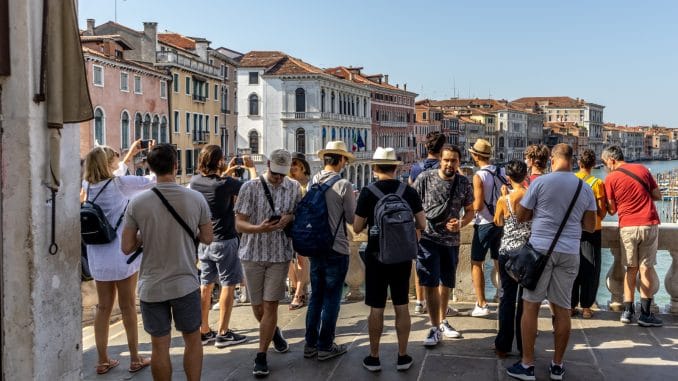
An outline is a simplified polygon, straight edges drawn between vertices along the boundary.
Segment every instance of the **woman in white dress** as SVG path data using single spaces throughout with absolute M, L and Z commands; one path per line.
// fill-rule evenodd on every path
M 107 244 L 87 245 L 88 259 L 92 276 L 95 280 L 98 299 L 94 325 L 95 339 L 98 353 L 97 374 L 104 374 L 119 364 L 118 360 L 109 358 L 107 350 L 110 319 L 114 301 L 117 293 L 119 306 L 126 333 L 130 355 L 130 372 L 136 372 L 150 365 L 150 359 L 141 357 L 138 352 L 138 339 L 137 316 L 135 303 L 137 278 L 141 257 L 130 264 L 125 263 L 129 257 L 123 254 L 120 248 L 121 226 L 117 227 L 117 238 Z M 86 155 L 84 167 L 84 179 L 82 184 L 81 201 L 96 199 L 95 203 L 101 207 L 110 224 L 115 227 L 123 215 L 128 202 L 136 194 L 155 185 L 155 177 L 125 176 L 127 169 L 125 162 L 140 151 L 139 146 L 141 141 L 135 141 L 131 147 L 125 159 L 120 161 L 118 153 L 108 146 L 96 146 Z

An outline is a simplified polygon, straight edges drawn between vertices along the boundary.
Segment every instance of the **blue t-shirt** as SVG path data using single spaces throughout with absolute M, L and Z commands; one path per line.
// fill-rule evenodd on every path
M 534 248 L 545 252 L 549 249 L 575 193 L 579 180 L 573 173 L 558 171 L 537 178 L 532 182 L 520 203 L 522 207 L 533 210 L 533 215 L 530 242 Z M 571 254 L 579 254 L 580 241 L 582 230 L 581 222 L 585 211 L 597 211 L 596 201 L 591 188 L 584 184 L 566 224 L 554 249 L 555 252 Z
M 415 163 L 412 167 L 410 172 L 410 176 L 409 178 L 411 183 L 413 183 L 419 175 L 424 171 L 434 168 L 439 168 L 439 159 L 434 159 L 428 158 L 421 162 Z M 423 166 L 422 165 L 423 162 Z

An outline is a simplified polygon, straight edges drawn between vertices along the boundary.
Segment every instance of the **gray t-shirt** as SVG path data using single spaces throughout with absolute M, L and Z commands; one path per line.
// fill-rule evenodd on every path
M 200 285 L 197 272 L 195 246 L 193 240 L 169 212 L 155 192 L 148 190 L 139 194 L 130 201 L 125 217 L 125 228 L 138 229 L 141 233 L 144 248 L 139 277 L 139 298 L 145 302 L 160 302 L 184 296 L 198 289 Z M 158 183 L 156 186 L 189 227 L 198 233 L 198 226 L 211 222 L 209 208 L 203 195 L 174 183 Z
M 352 187 L 350 182 L 344 179 L 340 179 L 334 183 L 332 187 L 326 191 L 325 195 L 329 218 L 329 224 L 334 233 L 343 215 L 344 219 L 342 223 L 343 226 L 339 226 L 332 249 L 339 253 L 349 255 L 349 245 L 346 224 L 353 224 L 355 214 L 356 202 Z M 329 171 L 323 169 L 313 177 L 312 183 L 324 183 L 339 174 L 336 172 Z
M 530 241 L 533 247 L 544 252 L 548 250 L 563 219 L 577 187 L 579 179 L 571 172 L 557 171 L 537 178 L 532 182 L 520 203 L 524 207 L 533 211 L 532 227 Z M 596 202 L 591 188 L 584 184 L 567 222 L 553 251 L 569 254 L 579 254 L 580 241 L 582 230 L 581 222 L 586 211 L 597 211 Z

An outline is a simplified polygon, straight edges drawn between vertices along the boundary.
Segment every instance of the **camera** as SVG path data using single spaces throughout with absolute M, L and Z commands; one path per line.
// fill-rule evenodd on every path
M 141 140 L 140 143 L 140 148 L 143 149 L 148 149 L 150 140 Z
M 243 158 L 239 156 L 236 156 L 235 159 L 234 164 L 240 166 L 244 165 Z

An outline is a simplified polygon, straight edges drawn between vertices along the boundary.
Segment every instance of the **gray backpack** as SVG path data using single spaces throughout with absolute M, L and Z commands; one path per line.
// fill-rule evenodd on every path
M 379 199 L 375 206 L 374 215 L 374 225 L 370 230 L 370 235 L 378 235 L 380 249 L 377 258 L 381 263 L 388 264 L 401 263 L 415 259 L 418 251 L 418 247 L 414 216 L 409 204 L 402 198 L 407 185 L 402 182 L 395 193 L 384 194 L 372 183 L 367 188 Z

